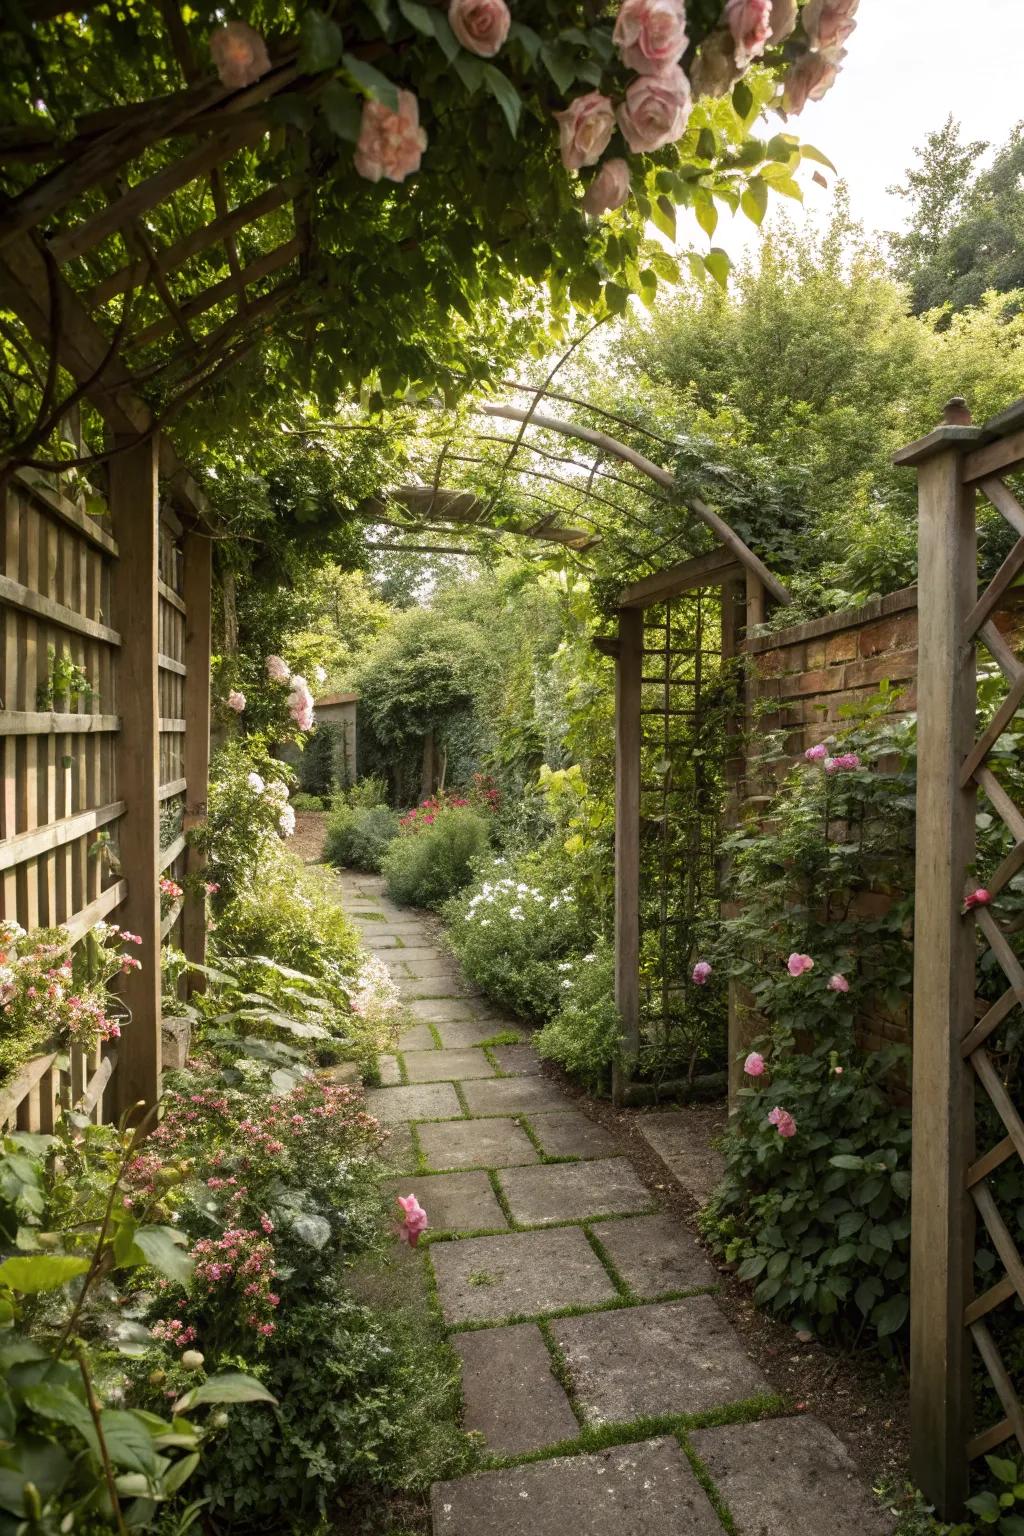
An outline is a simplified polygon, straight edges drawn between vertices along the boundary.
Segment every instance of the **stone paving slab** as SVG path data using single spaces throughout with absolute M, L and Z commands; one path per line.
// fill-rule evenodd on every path
M 486 1171 L 474 1171 L 429 1175 L 415 1174 L 388 1181 L 388 1185 L 396 1195 L 414 1192 L 427 1213 L 430 1232 L 469 1231 L 483 1229 L 507 1229 L 508 1222 L 496 1198 Z
M 504 1020 L 489 1020 L 478 1022 L 467 1021 L 441 1022 L 435 1025 L 445 1048 L 459 1048 L 478 1045 L 508 1031 L 510 1027 Z
M 401 1084 L 401 1075 L 397 1058 L 392 1055 L 380 1055 L 378 1059 L 378 1068 L 381 1084 L 385 1086 L 395 1086 Z
M 740 1339 L 710 1297 L 699 1296 L 685 1300 L 560 1320 L 551 1324 L 553 1334 L 564 1353 L 579 1403 L 590 1423 L 627 1422 L 639 1416 L 701 1413 L 769 1391 L 769 1383 L 742 1347 Z
M 725 1426 L 696 1433 L 692 1442 L 731 1511 L 738 1536 L 863 1536 L 890 1536 L 894 1523 L 871 1499 L 846 1448 L 824 1424 L 810 1417 Z
M 430 1022 L 489 1019 L 494 1017 L 491 1007 L 488 1003 L 467 998 L 441 999 L 426 998 L 413 1000 L 409 1006 L 412 1016 L 418 1020 Z
M 620 1150 L 617 1140 L 604 1128 L 574 1108 L 564 1108 L 529 1115 L 530 1124 L 546 1156 L 592 1158 L 618 1154 Z
M 408 963 L 408 969 L 413 976 L 424 979 L 440 976 L 445 978 L 452 977 L 458 979 L 468 985 L 464 980 L 462 971 L 455 959 L 441 951 L 431 950 L 431 958 Z
M 465 999 L 471 996 L 481 996 L 465 984 L 460 978 L 435 976 L 428 978 L 410 978 L 400 982 L 400 991 L 404 999 L 415 1001 L 445 999 Z
M 707 1126 L 690 1111 L 660 1111 L 652 1114 L 638 1116 L 635 1122 L 637 1128 L 650 1147 L 660 1156 L 675 1178 L 702 1204 L 706 1203 L 725 1173 L 724 1155 L 709 1143 Z
M 418 1165 L 418 1152 L 413 1140 L 411 1128 L 403 1123 L 389 1127 L 388 1139 L 381 1151 L 381 1161 L 384 1166 L 400 1171 L 415 1169 Z
M 393 1087 L 371 1090 L 367 1095 L 367 1111 L 386 1124 L 422 1119 L 454 1118 L 462 1116 L 462 1107 L 451 1083 L 435 1083 Z
M 429 1251 L 445 1320 L 450 1324 L 493 1321 L 519 1315 L 538 1315 L 567 1307 L 608 1303 L 616 1298 L 615 1288 L 580 1228 L 572 1228 L 465 1239 L 431 1245 Z
M 424 1124 L 418 1128 L 417 1135 L 428 1164 L 432 1169 L 497 1168 L 539 1162 L 538 1155 L 530 1139 L 519 1125 L 509 1117 L 480 1120 L 464 1120 L 434 1125 Z
M 656 1213 L 601 1224 L 595 1233 L 616 1269 L 635 1294 L 642 1299 L 653 1300 L 668 1293 L 719 1284 L 720 1277 L 696 1239 L 685 1225 L 672 1216 Z
M 434 1536 L 663 1536 L 722 1536 L 722 1528 L 676 1440 L 667 1437 L 582 1456 L 560 1458 L 434 1485 L 431 1501 Z
M 509 1075 L 539 1075 L 542 1070 L 542 1063 L 531 1045 L 524 1043 L 516 1045 L 505 1045 L 493 1047 L 494 1056 L 502 1072 Z
M 523 1113 L 546 1108 L 559 1108 L 564 1106 L 565 1099 L 556 1085 L 546 1078 L 524 1077 L 469 1083 L 465 1087 L 466 1100 L 472 1114 L 493 1115 Z
M 370 931 L 366 930 L 360 936 L 360 941 L 366 949 L 373 951 L 392 950 L 400 946 L 400 940 L 396 935 L 382 931 Z
M 494 1077 L 496 1071 L 480 1048 L 404 1051 L 404 1059 L 409 1082 L 453 1081 L 465 1079 L 469 1080 Z
M 398 1047 L 403 1053 L 436 1049 L 433 1033 L 427 1024 L 418 1024 L 405 1030 L 399 1036 Z
M 653 1203 L 652 1196 L 640 1181 L 631 1163 L 625 1157 L 576 1163 L 552 1164 L 510 1169 L 501 1173 L 498 1177 L 514 1219 L 524 1225 L 583 1220 L 588 1217 L 622 1214 L 649 1210 Z
M 538 1327 L 530 1322 L 506 1328 L 487 1329 L 455 1335 L 452 1342 L 463 1363 L 464 1429 L 483 1433 L 489 1452 L 516 1455 L 578 1437 L 579 1427 L 566 1394 L 553 1375 L 551 1358 Z
M 424 960 L 436 959 L 439 952 L 433 946 L 404 946 L 399 954 L 386 957 L 393 965 L 403 966 L 407 964 Z

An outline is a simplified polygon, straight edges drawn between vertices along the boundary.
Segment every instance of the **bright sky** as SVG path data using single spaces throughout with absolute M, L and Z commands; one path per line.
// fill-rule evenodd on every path
M 825 152 L 849 185 L 853 215 L 878 232 L 900 227 L 901 201 L 886 194 L 885 187 L 900 182 L 918 144 L 951 113 L 962 123 L 964 137 L 1001 143 L 1024 114 L 1020 83 L 1024 54 L 1024 5 L 1021 0 L 861 0 L 857 29 L 850 40 L 844 69 L 832 91 L 821 103 L 810 103 L 799 118 L 791 120 L 791 131 Z M 741 214 L 733 223 L 725 213 L 714 239 L 735 257 L 757 240 L 755 230 Z M 824 210 L 830 197 L 801 176 L 809 215 Z M 799 218 L 799 204 L 773 197 L 770 207 L 780 203 Z

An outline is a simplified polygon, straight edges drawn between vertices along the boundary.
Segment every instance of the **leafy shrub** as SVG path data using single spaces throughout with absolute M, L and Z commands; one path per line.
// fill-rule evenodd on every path
M 986 1455 L 985 1461 L 995 1483 L 967 1500 L 967 1508 L 974 1517 L 972 1521 L 954 1526 L 950 1536 L 981 1536 L 990 1531 L 997 1536 L 1021 1536 L 1024 1531 L 1024 1473 L 1018 1460 Z
M 292 808 L 297 812 L 322 812 L 327 809 L 325 798 L 321 795 L 302 792 L 298 792 L 293 795 L 291 799 Z
M 537 1035 L 535 1043 L 540 1055 L 558 1063 L 594 1091 L 608 1089 L 612 1066 L 619 1053 L 620 1021 L 614 998 L 614 950 L 603 938 L 594 951 L 574 960 L 561 962 L 557 968 L 561 976 L 562 1003 L 558 1012 Z
M 359 966 L 359 939 L 326 882 L 328 874 L 303 865 L 300 860 L 280 847 L 249 888 L 243 889 L 219 911 L 215 933 L 215 947 L 220 954 L 259 954 L 303 972 L 326 985 L 347 994 L 347 983 Z
M 280 839 L 294 830 L 294 814 L 288 804 L 291 771 L 282 763 L 272 758 L 257 737 L 229 743 L 218 752 L 211 765 L 207 816 L 203 826 L 190 834 L 190 839 L 206 853 L 208 861 L 206 878 L 218 885 L 223 899 L 251 889 L 280 850 Z
M 401 904 L 437 908 L 472 880 L 475 863 L 487 852 L 488 828 L 482 817 L 468 808 L 454 808 L 440 812 L 432 823 L 421 830 L 401 835 L 392 842 L 383 859 L 382 868 L 391 898 Z
M 386 851 L 399 833 L 399 814 L 383 805 L 366 806 L 341 803 L 332 811 L 328 821 L 325 844 L 325 858 L 335 865 L 374 872 L 380 872 Z
M 869 1008 L 905 1006 L 911 975 L 907 900 L 896 895 L 912 888 L 913 779 L 909 767 L 912 727 L 883 725 L 857 727 L 826 757 L 803 763 L 789 773 L 766 813 L 771 831 L 747 827 L 732 840 L 733 893 L 741 912 L 725 924 L 717 965 L 748 990 L 765 1031 L 746 1065 L 747 1081 L 725 1139 L 726 1176 L 704 1216 L 705 1230 L 745 1279 L 757 1282 L 754 1299 L 823 1333 L 871 1329 L 882 1338 L 900 1331 L 908 1312 L 910 1114 L 893 1097 L 907 1054 L 902 1048 L 866 1054 L 857 1043 L 856 1022 Z M 857 904 L 870 895 L 869 916 Z
M 388 789 L 386 781 L 382 776 L 365 775 L 344 792 L 343 800 L 350 805 L 368 808 L 388 805 Z
M 561 1007 L 564 976 L 558 965 L 587 950 L 587 939 L 570 887 L 552 882 L 553 873 L 563 877 L 564 865 L 547 863 L 540 854 L 526 854 L 510 867 L 505 859 L 493 859 L 480 882 L 446 908 L 449 941 L 468 978 L 496 1003 L 527 1019 L 550 1019 Z

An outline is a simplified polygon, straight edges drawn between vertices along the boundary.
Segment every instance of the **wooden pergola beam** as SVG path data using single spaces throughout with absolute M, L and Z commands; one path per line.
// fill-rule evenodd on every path
M 213 285 L 182 306 L 179 311 L 182 321 L 190 321 L 225 299 L 242 293 L 245 287 L 280 269 L 299 256 L 302 244 L 296 236 L 282 245 L 251 262 L 243 269 L 239 280 L 232 274 Z M 131 350 L 143 347 L 163 337 L 175 328 L 175 317 L 169 316 L 152 323 L 129 339 L 127 345 Z
M 429 486 L 408 486 L 389 491 L 386 497 L 368 497 L 358 505 L 357 511 L 367 521 L 386 518 L 389 505 L 398 504 L 419 518 L 462 525 L 476 525 L 486 503 L 474 493 Z M 549 527 L 535 537 L 575 548 L 581 548 L 594 542 L 594 535 L 584 529 Z M 525 534 L 531 531 L 506 528 L 498 531 Z
M 497 404 L 482 404 L 476 408 L 481 414 L 526 423 L 587 442 L 620 459 L 631 464 L 667 490 L 676 493 L 676 484 L 674 475 L 625 444 L 603 433 L 532 410 Z M 756 574 L 777 602 L 786 606 L 792 601 L 788 590 L 726 522 L 698 497 L 680 498 L 732 553 L 742 565 Z
M 645 608 L 666 601 L 687 591 L 706 586 L 717 586 L 742 575 L 743 568 L 730 550 L 721 548 L 704 555 L 697 556 L 664 569 L 629 585 L 619 595 L 618 604 L 620 608 Z

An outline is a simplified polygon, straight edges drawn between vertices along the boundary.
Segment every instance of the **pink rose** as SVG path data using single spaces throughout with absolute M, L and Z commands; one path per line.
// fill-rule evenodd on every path
M 787 114 L 800 115 L 808 101 L 820 101 L 831 88 L 842 68 L 842 61 L 846 58 L 845 50 L 837 49 L 826 54 L 822 52 L 805 54 L 796 62 L 787 75 L 784 82 L 783 109 Z
M 310 731 L 314 722 L 314 700 L 305 679 L 298 675 L 291 678 L 292 688 L 288 700 L 289 713 L 301 731 Z
M 802 12 L 802 21 L 811 52 L 823 52 L 841 47 L 856 28 L 855 14 L 860 0 L 810 0 Z
M 505 42 L 510 28 L 511 16 L 505 0 L 451 0 L 448 13 L 449 24 L 461 46 L 471 53 L 487 58 L 494 57 Z
M 690 88 L 682 69 L 675 65 L 654 76 L 640 76 L 631 83 L 617 114 L 620 128 L 631 151 L 638 153 L 652 152 L 681 138 L 692 108 Z
M 826 773 L 833 774 L 837 772 L 852 770 L 860 767 L 860 758 L 854 752 L 827 758 L 824 764 Z
M 823 760 L 827 755 L 827 749 L 824 744 L 818 744 L 807 749 L 804 754 L 806 761 L 815 762 Z
M 724 19 L 732 34 L 736 47 L 736 64 L 744 69 L 754 59 L 762 55 L 772 30 L 772 0 L 727 0 L 724 13 Z
M 691 69 L 691 80 L 693 95 L 697 98 L 708 97 L 719 98 L 727 94 L 744 73 L 742 67 L 737 65 L 734 40 L 728 28 L 719 28 L 705 40 Z
M 605 162 L 590 183 L 582 200 L 584 212 L 596 216 L 622 206 L 628 197 L 630 190 L 630 173 L 628 164 L 624 159 L 614 158 Z
M 226 701 L 228 707 L 237 713 L 243 712 L 246 707 L 246 698 L 244 694 L 234 689 L 230 691 Z
M 418 100 L 414 94 L 405 90 L 398 90 L 399 108 L 395 113 L 380 102 L 367 99 L 364 103 L 354 162 L 357 173 L 370 181 L 377 182 L 383 177 L 399 184 L 419 168 L 428 137 L 419 124 Z
M 413 1247 L 418 1246 L 419 1237 L 428 1226 L 427 1212 L 421 1207 L 414 1193 L 406 1197 L 397 1196 L 397 1202 L 404 1214 L 398 1229 L 399 1239 Z
M 798 10 L 796 0 L 772 0 L 770 43 L 777 44 L 789 37 L 794 30 L 796 25 Z
M 793 1137 L 796 1133 L 797 1125 L 794 1117 L 786 1110 L 777 1106 L 768 1114 L 768 1122 L 775 1127 L 780 1136 L 787 1139 Z
M 566 110 L 553 114 L 559 126 L 561 158 L 564 166 L 570 170 L 596 164 L 609 142 L 615 125 L 615 114 L 610 99 L 596 90 L 572 100 Z
M 657 74 L 667 67 L 678 63 L 687 46 L 685 9 L 682 0 L 623 0 L 614 28 L 613 40 L 626 67 L 643 75 Z
M 270 70 L 271 64 L 264 41 L 258 32 L 244 21 L 230 21 L 212 33 L 209 42 L 210 51 L 221 82 L 227 89 L 236 90 L 254 83 Z
M 839 973 L 831 975 L 828 984 L 828 989 L 838 993 L 849 993 L 850 985 L 846 977 Z
M 282 657 L 275 655 L 269 655 L 266 660 L 266 669 L 268 677 L 272 682 L 287 683 L 290 679 L 290 670 Z
M 965 898 L 965 910 L 969 912 L 979 907 L 988 906 L 991 902 L 991 896 L 988 890 L 984 888 L 977 888 Z
M 759 1077 L 765 1073 L 766 1065 L 763 1056 L 757 1052 L 752 1052 L 747 1057 L 744 1064 L 744 1073 L 749 1076 L 754 1077 Z
M 813 969 L 815 961 L 808 955 L 795 952 L 788 957 L 787 967 L 791 977 L 797 978 Z
M 696 963 L 693 969 L 691 978 L 694 983 L 701 986 L 705 985 L 712 974 L 712 967 L 709 962 L 702 960 Z

